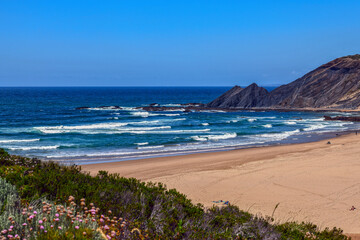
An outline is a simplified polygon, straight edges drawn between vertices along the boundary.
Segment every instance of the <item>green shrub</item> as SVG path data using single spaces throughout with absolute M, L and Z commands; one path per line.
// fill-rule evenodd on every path
M 0 239 L 68 239 L 72 236 L 83 236 L 75 239 L 103 239 L 100 233 L 96 231 L 98 227 L 97 223 L 90 214 L 85 214 L 73 206 L 59 205 L 55 205 L 46 201 L 35 200 L 30 203 L 29 206 L 22 206 L 20 203 L 20 199 L 15 187 L 4 180 L 5 179 L 0 178 L 0 205 L 2 210 L 0 213 Z M 84 236 L 83 232 L 87 232 Z

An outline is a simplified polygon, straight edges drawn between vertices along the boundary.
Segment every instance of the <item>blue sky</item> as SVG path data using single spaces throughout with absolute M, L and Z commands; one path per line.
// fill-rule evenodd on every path
M 338 57 L 351 54 L 360 53 L 360 1 L 312 1 L 280 1 L 239 1 L 193 1 L 149 1 L 90 1 L 56 1 L 19 1 L 0 1 L 0 86 L 231 86 L 236 84 L 244 86 L 254 82 L 264 86 L 284 84 L 294 80 L 320 65 Z

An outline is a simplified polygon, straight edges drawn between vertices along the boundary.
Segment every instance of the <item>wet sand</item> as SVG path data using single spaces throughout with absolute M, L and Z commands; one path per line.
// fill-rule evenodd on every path
M 83 170 L 95 174 L 101 169 L 127 177 L 134 177 L 146 181 L 160 182 L 164 183 L 170 188 L 175 188 L 189 197 L 195 203 L 201 203 L 207 207 L 213 206 L 215 200 L 224 200 L 254 214 L 265 215 L 271 215 L 275 207 L 279 203 L 274 215 L 276 221 L 310 221 L 322 228 L 329 227 L 340 227 L 347 233 L 360 233 L 360 135 L 350 134 L 316 142 L 235 150 L 219 152 L 190 154 L 191 155 L 165 157 L 119 162 L 85 165 L 81 166 Z M 353 211 L 349 210 L 353 205 L 357 208 Z

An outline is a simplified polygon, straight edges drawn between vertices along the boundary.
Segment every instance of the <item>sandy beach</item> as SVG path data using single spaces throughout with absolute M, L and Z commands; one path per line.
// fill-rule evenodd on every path
M 254 148 L 210 153 L 204 153 L 109 163 L 86 165 L 81 166 L 83 170 L 95 174 L 101 169 L 127 177 L 134 177 L 146 181 L 160 182 L 164 183 L 170 188 L 175 188 L 189 197 L 195 203 L 201 203 L 205 206 L 209 207 L 213 205 L 212 201 L 219 200 L 230 201 L 230 203 L 252 213 L 262 215 L 271 215 L 275 206 L 280 203 L 274 215 L 276 221 L 310 221 L 322 228 L 329 227 L 340 227 L 347 233 L 360 233 L 360 134 L 351 133 L 343 136 L 335 136 L 331 139 L 307 143 Z M 353 211 L 348 210 L 353 206 L 357 208 Z

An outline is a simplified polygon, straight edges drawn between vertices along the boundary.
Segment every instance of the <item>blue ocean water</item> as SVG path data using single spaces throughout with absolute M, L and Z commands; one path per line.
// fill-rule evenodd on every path
M 7 149 L 10 153 L 26 156 L 59 161 L 70 161 L 80 164 L 92 162 L 135 159 L 155 156 L 238 148 L 286 142 L 309 141 L 322 134 L 357 129 L 359 125 L 350 123 L 334 121 L 328 122 L 323 120 L 323 115 L 327 114 L 333 116 L 345 113 L 280 112 L 259 112 L 247 111 L 233 112 L 213 111 L 191 112 L 176 111 L 162 112 L 146 112 L 135 108 L 153 103 L 167 106 L 176 106 L 176 104 L 197 102 L 206 103 L 214 99 L 231 87 L 122 87 L 100 88 L 93 88 L 0 88 L 0 147 Z M 99 106 L 119 106 L 123 109 L 104 109 Z M 76 110 L 76 107 L 89 107 L 89 109 Z

